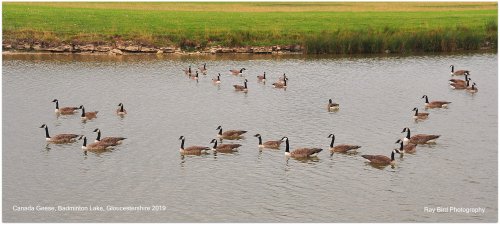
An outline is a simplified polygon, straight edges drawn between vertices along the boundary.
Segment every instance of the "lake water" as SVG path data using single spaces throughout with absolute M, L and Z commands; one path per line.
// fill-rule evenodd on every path
M 143 56 L 3 55 L 3 222 L 496 222 L 498 211 L 497 123 L 498 69 L 496 52 L 450 55 L 354 57 L 350 58 L 328 57 L 228 55 L 224 56 Z M 442 134 L 435 145 L 418 147 L 416 154 L 397 157 L 397 167 L 376 168 L 367 163 L 361 154 L 380 154 L 389 156 L 404 127 L 410 127 L 413 134 Z M 127 136 L 123 144 L 110 151 L 84 155 L 81 141 L 64 145 L 47 144 L 41 126 L 46 123 L 51 134 L 66 133 L 85 134 L 92 142 L 97 135 L 91 131 L 100 127 L 103 136 Z M 237 129 L 248 130 L 244 140 L 223 142 L 243 144 L 238 153 L 181 157 L 179 136 L 186 136 L 186 146 L 197 145 L 212 146 L 208 143 L 216 136 L 219 124 L 224 130 Z M 289 136 L 291 148 L 320 147 L 324 149 L 316 159 L 304 161 L 284 158 L 284 149 L 258 151 L 256 132 L 266 140 Z M 449 89 L 451 63 L 458 69 L 469 69 L 480 91 L 476 95 Z M 160 211 L 65 211 L 49 212 L 37 210 L 37 206 L 56 207 L 60 206 L 87 207 L 91 206 L 144 207 L 160 206 Z M 60 100 L 60 106 L 85 106 L 87 111 L 99 110 L 97 119 L 82 123 L 78 115 L 57 117 L 54 113 L 54 97 Z M 412 118 L 414 106 L 423 111 L 424 102 L 421 98 L 425 93 L 432 100 L 452 101 L 448 109 L 432 109 L 428 120 L 416 123 Z M 336 144 L 344 143 L 362 145 L 357 154 L 329 154 L 330 133 L 336 134 Z M 199 82 L 187 78 L 181 70 L 191 65 L 196 68 L 206 61 L 209 75 L 200 77 Z M 232 84 L 243 84 L 244 78 L 230 75 L 229 69 L 247 68 L 243 74 L 249 81 L 247 94 L 235 92 Z M 485 208 L 484 213 L 428 212 L 428 208 Z M 289 78 L 287 90 L 274 89 L 271 84 L 285 72 Z M 341 104 L 338 112 L 327 112 L 326 107 L 329 97 Z M 120 101 L 129 113 L 123 119 L 114 113 Z M 218 73 L 222 74 L 220 87 L 212 84 L 211 79 Z M 257 83 L 256 75 L 267 73 L 267 84 Z M 35 211 L 15 211 L 18 206 L 34 206 Z

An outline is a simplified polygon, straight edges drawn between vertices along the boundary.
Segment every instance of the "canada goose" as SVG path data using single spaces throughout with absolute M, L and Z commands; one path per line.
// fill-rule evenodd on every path
M 258 75 L 257 78 L 259 82 L 265 82 L 266 80 L 266 72 L 264 72 L 263 75 Z
M 467 79 L 468 81 L 468 76 L 470 75 L 466 74 L 465 77 L 465 79 L 464 80 L 458 79 L 450 79 L 449 82 L 451 84 L 455 83 L 466 84 Z
M 82 120 L 90 120 L 96 118 L 97 116 L 98 111 L 89 112 L 85 112 L 85 109 L 83 105 L 79 105 L 81 106 L 78 108 L 82 110 L 81 117 Z
M 450 84 L 450 88 L 457 90 L 467 89 L 465 88 L 469 87 L 469 83 L 471 79 L 469 78 L 468 78 L 465 83 L 452 83 Z
M 377 165 L 383 166 L 390 165 L 394 165 L 395 163 L 395 161 L 394 156 L 396 152 L 399 153 L 399 150 L 396 150 L 396 149 L 391 152 L 391 158 L 388 157 L 383 155 L 362 155 L 362 157 L 370 161 L 370 163 Z
M 83 137 L 83 142 L 82 149 L 87 150 L 101 151 L 106 150 L 117 144 L 110 143 L 108 143 L 100 142 L 87 144 L 87 140 L 86 136 L 82 135 L 81 135 L 79 139 L 80 141 Z
M 288 78 L 285 78 L 283 83 L 277 82 L 272 84 L 274 88 L 287 88 L 287 82 Z
M 408 145 L 404 145 L 403 141 L 400 140 L 402 139 L 398 139 L 395 143 L 400 143 L 399 153 L 402 155 L 405 153 L 409 153 L 411 154 L 416 152 L 416 146 L 418 145 L 411 143 L 406 144 Z
M 206 75 L 207 71 L 206 64 L 205 62 L 203 65 L 198 68 L 202 74 Z
M 233 85 L 233 86 L 235 89 L 235 91 L 247 92 L 248 91 L 247 84 L 248 80 L 246 79 L 245 78 L 244 85 L 245 86 L 239 85 Z
M 289 156 L 293 158 L 308 158 L 315 157 L 318 153 L 322 151 L 324 149 L 318 148 L 302 148 L 296 149 L 291 152 L 290 153 L 289 141 L 287 137 L 284 137 L 280 140 L 282 141 L 284 140 L 286 145 L 285 154 L 287 156 Z
M 197 70 L 196 73 L 196 74 L 192 76 L 190 75 L 189 77 L 194 80 L 198 80 L 199 78 L 199 74 Z
M 63 115 L 67 115 L 74 114 L 76 110 L 80 109 L 77 107 L 65 107 L 59 108 L 58 100 L 56 99 L 55 99 L 51 102 L 55 102 L 56 105 L 55 112 Z
M 436 141 L 436 139 L 440 137 L 440 135 L 436 135 L 420 134 L 414 135 L 410 137 L 410 129 L 407 127 L 403 129 L 403 130 L 401 133 L 407 132 L 407 134 L 405 138 L 403 139 L 403 143 L 404 145 L 408 145 L 408 143 L 419 144 L 427 144 L 432 143 Z
M 280 140 L 273 140 L 267 141 L 263 143 L 262 142 L 262 138 L 260 134 L 255 134 L 254 137 L 257 137 L 259 140 L 259 148 L 263 148 L 278 149 L 280 148 L 280 144 L 284 141 Z
M 123 104 L 121 103 L 119 103 L 118 107 L 119 107 L 116 111 L 117 114 L 119 115 L 123 115 L 127 114 L 127 112 L 124 108 Z
M 218 73 L 217 77 L 212 79 L 213 83 L 218 84 L 222 83 L 221 82 L 220 77 L 220 73 Z
M 211 139 L 213 140 L 209 143 L 214 143 L 214 145 L 212 148 L 213 151 L 216 152 L 229 153 L 237 151 L 237 147 L 238 148 L 242 145 L 240 144 L 224 144 L 218 145 L 216 139 Z
M 241 134 L 242 135 L 248 131 L 240 130 L 230 130 L 223 132 L 222 131 L 222 127 L 220 126 L 218 126 L 216 130 L 219 130 L 218 135 L 219 138 L 224 139 L 238 139 L 242 138 Z
M 111 143 L 114 144 L 121 144 L 123 140 L 128 139 L 124 137 L 105 137 L 101 139 L 101 133 L 100 129 L 96 128 L 93 132 L 97 132 L 97 136 L 95 142 Z
M 430 113 L 420 113 L 418 112 L 418 108 L 416 107 L 411 111 L 415 111 L 415 113 L 413 117 L 416 120 L 424 120 L 428 118 L 429 114 Z
M 242 75 L 243 71 L 247 69 L 243 68 L 239 69 L 241 70 L 233 69 L 229 70 L 232 74 L 233 75 Z
M 327 137 L 332 139 L 330 145 L 330 151 L 333 153 L 346 153 L 351 150 L 355 150 L 361 148 L 361 146 L 355 145 L 339 144 L 341 145 L 334 146 L 335 136 L 334 134 L 331 134 Z
M 192 73 L 191 66 L 189 66 L 188 69 L 183 69 L 183 70 L 186 76 L 187 75 L 191 75 Z
M 448 104 L 452 103 L 451 102 L 445 101 L 435 101 L 429 102 L 428 97 L 427 95 L 423 95 L 422 98 L 425 98 L 425 107 L 428 108 L 447 108 Z
M 330 111 L 337 110 L 339 109 L 339 105 L 338 103 L 334 103 L 331 98 L 330 100 L 329 98 L 329 103 L 327 105 L 327 109 Z
M 280 83 L 284 83 L 285 80 L 288 80 L 288 78 L 287 78 L 285 73 L 284 72 L 283 77 L 280 77 L 277 82 Z
M 191 146 L 184 148 L 185 137 L 184 136 L 180 136 L 179 140 L 181 140 L 181 142 L 180 153 L 184 155 L 198 155 L 207 153 L 208 149 L 209 150 L 211 149 L 209 147 L 201 146 Z
M 470 75 L 469 73 L 471 72 L 467 70 L 460 70 L 454 71 L 454 65 L 450 65 L 451 69 L 451 75 L 466 75 L 464 74 Z
M 478 89 L 476 83 L 473 83 L 471 87 L 467 87 L 466 91 L 470 93 L 477 93 L 478 91 Z
M 78 135 L 74 134 L 59 134 L 52 137 L 49 134 L 48 127 L 46 124 L 42 124 L 40 128 L 45 128 L 45 131 L 46 141 L 49 142 L 57 144 L 67 143 L 74 142 Z

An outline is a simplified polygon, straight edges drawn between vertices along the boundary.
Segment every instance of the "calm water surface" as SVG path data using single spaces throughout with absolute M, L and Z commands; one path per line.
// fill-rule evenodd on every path
M 132 56 L 125 57 L 91 56 L 12 55 L 3 57 L 3 219 L 7 222 L 496 222 L 498 213 L 497 120 L 498 73 L 497 54 L 476 53 L 461 55 L 352 58 L 263 57 L 259 56 L 181 57 Z M 389 156 L 404 127 L 410 127 L 413 133 L 440 134 L 437 144 L 418 148 L 416 154 L 397 158 L 397 167 L 375 168 L 366 163 L 361 154 L 381 154 Z M 100 128 L 105 136 L 123 136 L 128 138 L 122 145 L 108 152 L 83 154 L 80 142 L 63 145 L 46 144 L 43 129 L 38 128 L 45 122 L 51 134 L 66 133 L 86 134 L 93 141 L 95 128 Z M 242 143 L 239 153 L 181 157 L 179 136 L 185 135 L 187 145 L 209 145 L 210 140 L 216 136 L 218 124 L 225 129 L 241 129 L 249 131 L 243 140 L 224 143 Z M 15 212 L 13 206 L 165 206 L 165 211 L 119 212 Z M 292 149 L 302 147 L 320 147 L 325 149 L 316 160 L 300 161 L 285 158 L 283 149 L 258 151 L 256 133 L 260 133 L 265 140 L 289 137 Z M 449 67 L 453 63 L 457 69 L 471 69 L 472 78 L 478 85 L 480 92 L 474 95 L 448 88 Z M 99 110 L 98 118 L 82 124 L 78 115 L 55 117 L 53 98 L 59 99 L 61 106 L 85 106 L 88 111 Z M 430 117 L 427 121 L 416 123 L 411 119 L 413 107 L 423 108 L 424 93 L 432 100 L 445 100 L 453 102 L 447 110 L 428 110 Z M 361 145 L 357 155 L 328 154 L 329 133 L 336 134 L 336 142 Z M 432 214 L 424 211 L 424 207 L 450 207 L 485 207 L 485 214 L 447 213 Z M 196 67 L 207 62 L 208 76 L 200 76 L 199 82 L 187 79 L 181 70 L 189 65 Z M 249 89 L 247 94 L 234 92 L 232 84 L 242 84 L 243 78 L 230 75 L 227 70 L 244 67 Z M 271 85 L 284 72 L 289 76 L 288 90 L 273 89 Z M 325 110 L 329 97 L 342 106 L 338 112 L 330 113 Z M 121 101 L 129 113 L 121 119 L 114 112 Z M 258 84 L 255 77 L 265 71 L 270 82 Z M 210 80 L 219 72 L 223 83 L 216 87 Z

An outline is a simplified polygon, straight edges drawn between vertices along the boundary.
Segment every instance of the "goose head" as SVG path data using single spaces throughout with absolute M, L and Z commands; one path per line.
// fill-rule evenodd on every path
M 254 137 L 261 137 L 261 135 L 259 134 L 255 134 Z
M 100 130 L 101 129 L 98 128 L 94 129 L 93 133 L 94 132 L 100 132 Z
M 334 134 L 331 134 L 327 137 L 330 138 L 334 137 Z
M 216 129 L 217 130 L 221 130 L 223 128 L 219 125 Z
M 184 136 L 180 136 L 179 139 L 180 140 L 185 140 L 185 137 Z
M 59 100 L 55 99 L 51 102 L 59 102 L 57 101 Z
M 46 128 L 48 126 L 46 124 L 42 124 L 39 128 Z

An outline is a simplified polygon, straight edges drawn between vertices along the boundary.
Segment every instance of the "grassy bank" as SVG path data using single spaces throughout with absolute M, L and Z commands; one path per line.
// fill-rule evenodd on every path
M 395 52 L 426 51 L 453 51 L 459 49 L 478 49 L 488 41 L 496 47 L 497 37 L 497 3 L 452 3 L 448 2 L 414 3 L 248 3 L 87 3 L 7 3 L 3 2 L 3 41 L 16 40 L 33 40 L 54 43 L 63 42 L 70 43 L 112 43 L 118 41 L 132 41 L 143 45 L 162 46 L 173 45 L 191 49 L 197 46 L 202 47 L 219 45 L 232 47 L 240 46 L 302 45 L 310 53 L 378 53 L 388 50 Z

